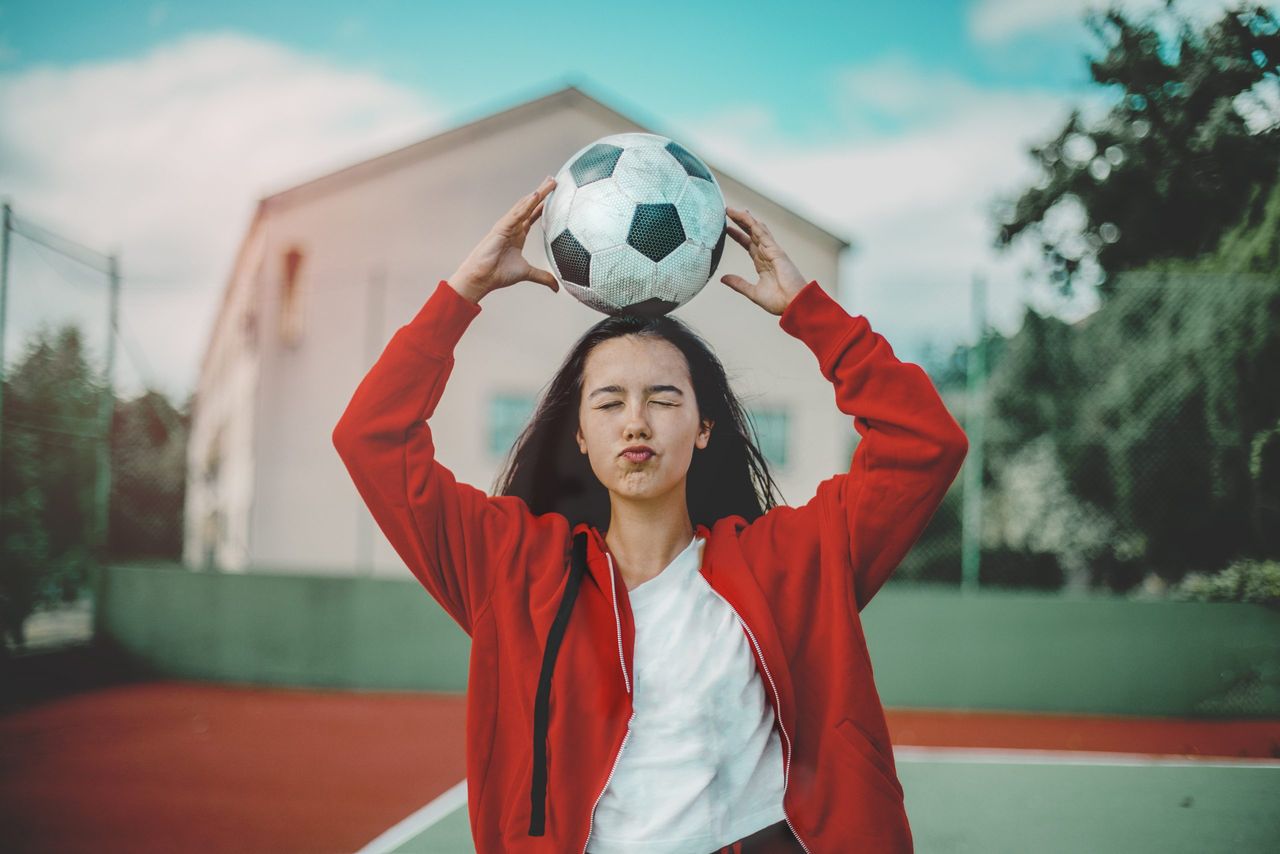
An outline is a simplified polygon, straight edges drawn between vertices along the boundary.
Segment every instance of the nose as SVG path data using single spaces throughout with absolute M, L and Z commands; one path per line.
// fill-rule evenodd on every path
M 637 409 L 632 409 L 624 428 L 624 434 L 628 441 L 637 441 L 641 439 L 648 439 L 650 435 L 650 431 L 646 420 L 642 417 L 644 409 L 643 404 Z

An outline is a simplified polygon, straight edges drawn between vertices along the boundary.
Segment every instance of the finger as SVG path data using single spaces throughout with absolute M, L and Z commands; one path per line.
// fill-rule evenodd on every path
M 539 219 L 542 214 L 545 207 L 545 198 L 536 207 L 525 222 L 523 227 L 527 230 L 535 222 Z
M 523 238 L 527 235 L 530 229 L 540 216 L 544 207 L 545 202 L 539 202 L 536 208 L 518 223 L 518 226 L 514 233 L 518 237 Z
M 520 223 L 529 216 L 533 210 L 555 186 L 555 179 L 548 176 L 533 192 L 517 201 L 509 211 L 504 219 L 506 225 L 512 225 Z
M 749 291 L 755 286 L 738 276 L 733 274 L 727 274 L 721 277 L 721 281 L 728 286 L 736 291 L 745 295 L 749 295 Z
M 761 243 L 765 230 L 763 224 L 752 215 L 749 210 L 744 209 L 743 214 L 743 218 L 746 229 L 756 243 Z
M 761 244 L 777 244 L 767 224 L 761 221 L 757 221 L 758 230 Z
M 536 191 L 521 198 L 512 206 L 504 217 L 504 221 L 512 224 L 517 223 L 526 216 L 532 205 L 536 203 L 537 194 Z
M 752 245 L 749 236 L 739 229 L 731 225 L 726 225 L 727 232 L 734 240 L 745 248 L 750 250 Z
M 755 248 L 760 246 L 760 234 L 758 233 L 759 223 L 751 216 L 750 211 L 742 210 L 736 210 L 734 220 L 742 226 L 742 232 L 749 242 L 744 244 L 745 249 L 751 251 L 751 257 L 755 257 Z
M 759 244 L 755 243 L 749 236 L 739 229 L 727 225 L 726 229 L 729 235 L 740 245 L 746 250 L 758 268 L 760 264 L 764 261 Z

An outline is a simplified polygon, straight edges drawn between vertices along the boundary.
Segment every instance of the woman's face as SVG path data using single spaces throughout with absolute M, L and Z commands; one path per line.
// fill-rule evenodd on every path
M 635 335 L 624 335 L 604 340 L 589 352 L 585 365 L 577 437 L 580 450 L 588 455 L 593 472 L 610 493 L 625 498 L 646 499 L 661 497 L 678 488 L 681 499 L 694 448 L 706 448 L 712 423 L 701 423 L 686 359 L 679 349 L 664 339 Z M 630 459 L 622 451 L 632 445 L 647 445 L 654 453 L 646 459 Z

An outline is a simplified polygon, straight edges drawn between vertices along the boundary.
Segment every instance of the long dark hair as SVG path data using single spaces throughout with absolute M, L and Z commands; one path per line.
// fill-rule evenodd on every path
M 584 520 L 601 531 L 607 527 L 611 512 L 609 494 L 575 441 L 586 359 L 594 347 L 607 339 L 630 334 L 666 340 L 683 352 L 688 365 L 700 419 L 715 421 L 707 447 L 694 450 L 687 478 L 686 499 L 692 524 L 710 527 L 720 518 L 737 514 L 751 522 L 780 502 L 780 492 L 758 447 L 758 438 L 716 355 L 705 341 L 681 320 L 667 315 L 647 317 L 626 313 L 605 318 L 591 327 L 576 342 L 546 387 L 531 419 L 518 437 L 495 483 L 494 494 L 519 496 L 535 515 L 555 511 L 569 518 L 571 527 Z

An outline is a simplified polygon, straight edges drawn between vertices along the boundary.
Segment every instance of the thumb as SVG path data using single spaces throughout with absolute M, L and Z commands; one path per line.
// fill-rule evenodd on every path
M 554 275 L 548 271 L 537 268 L 530 267 L 527 279 L 546 286 L 553 292 L 558 292 L 559 288 L 558 282 Z
M 745 279 L 733 274 L 728 274 L 721 277 L 722 282 L 742 294 L 747 295 L 751 285 Z

